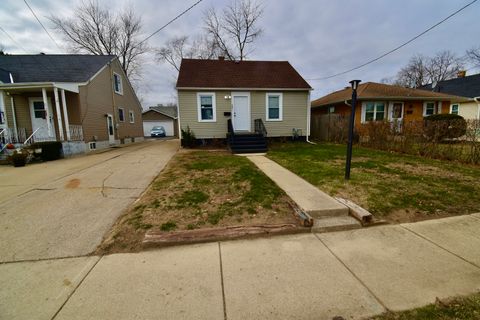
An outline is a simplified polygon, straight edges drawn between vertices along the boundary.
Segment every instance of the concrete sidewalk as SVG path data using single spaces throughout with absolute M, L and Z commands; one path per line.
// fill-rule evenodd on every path
M 347 319 L 356 319 L 381 313 L 388 309 L 393 311 L 414 308 L 433 302 L 438 298 L 475 293 L 480 290 L 480 214 L 408 224 L 376 227 L 318 235 L 306 234 L 175 247 L 133 254 L 118 254 L 101 257 L 89 257 L 0 264 L 0 319 L 331 319 L 335 316 L 342 316 Z

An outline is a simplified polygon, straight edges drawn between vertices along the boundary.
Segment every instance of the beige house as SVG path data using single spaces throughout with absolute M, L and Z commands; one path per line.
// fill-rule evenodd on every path
M 20 145 L 43 141 L 62 141 L 64 156 L 108 147 L 112 145 L 143 140 L 142 109 L 138 99 L 116 56 L 78 55 L 41 55 L 10 55 L 0 56 L 0 142 L 2 146 L 10 142 Z
M 231 149 L 235 152 L 257 152 L 266 149 L 266 138 L 289 137 L 308 139 L 309 134 L 310 86 L 287 61 L 229 61 L 222 58 L 218 60 L 208 60 L 182 59 L 178 80 L 176 86 L 178 94 L 179 125 L 181 129 L 191 128 L 197 139 L 227 139 Z
M 467 76 L 465 71 L 458 72 L 458 77 L 453 79 L 443 81 L 433 84 L 429 84 L 421 87 L 420 89 L 460 96 L 467 97 L 470 99 L 459 102 L 452 102 L 449 106 L 449 113 L 457 114 L 468 120 L 480 120 L 480 74 L 478 74 Z

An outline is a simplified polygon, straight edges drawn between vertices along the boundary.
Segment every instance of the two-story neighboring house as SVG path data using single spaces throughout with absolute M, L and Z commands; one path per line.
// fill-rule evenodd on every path
M 117 57 L 109 55 L 40 55 L 0 55 L 0 137 L 2 143 L 9 142 L 20 144 L 44 141 L 62 141 L 64 155 L 86 152 L 119 144 L 143 140 L 142 110 L 141 105 Z

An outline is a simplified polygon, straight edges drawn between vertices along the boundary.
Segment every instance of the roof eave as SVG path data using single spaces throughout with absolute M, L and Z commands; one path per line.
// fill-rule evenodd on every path
M 278 91 L 282 90 L 287 91 L 313 91 L 314 89 L 310 87 L 311 88 L 271 88 L 239 87 L 175 87 L 177 91 L 178 90 L 249 90 L 266 91 L 273 90 Z

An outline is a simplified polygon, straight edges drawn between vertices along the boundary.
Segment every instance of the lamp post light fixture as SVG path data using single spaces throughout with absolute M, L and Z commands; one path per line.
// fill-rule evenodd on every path
M 347 149 L 346 167 L 345 172 L 345 179 L 348 180 L 350 179 L 351 160 L 352 156 L 353 135 L 354 131 L 355 112 L 357 96 L 357 89 L 361 80 L 352 80 L 350 82 L 352 89 L 351 113 L 350 116 L 349 129 Z

